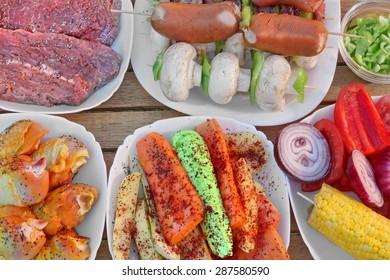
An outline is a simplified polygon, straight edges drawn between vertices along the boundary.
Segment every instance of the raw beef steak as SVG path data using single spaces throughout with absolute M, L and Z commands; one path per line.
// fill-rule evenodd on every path
M 121 57 L 113 49 L 100 43 L 83 40 L 61 34 L 51 33 L 32 33 L 22 30 L 14 31 L 0 28 L 0 100 L 23 103 L 51 106 L 60 104 L 75 105 L 81 104 L 90 94 L 116 77 L 120 69 Z
M 119 32 L 119 13 L 112 13 L 110 9 L 121 9 L 121 0 L 65 0 L 31 0 L 27 1 L 23 0 L 0 0 L 0 27 L 13 30 L 22 29 L 32 32 L 42 32 L 44 33 L 51 32 L 64 34 L 92 41 L 97 41 L 110 46 Z

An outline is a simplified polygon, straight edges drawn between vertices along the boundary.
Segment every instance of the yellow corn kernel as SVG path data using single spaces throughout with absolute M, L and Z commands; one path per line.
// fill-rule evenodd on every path
M 328 185 L 324 184 L 321 189 L 314 199 L 315 206 L 309 216 L 308 223 L 315 229 L 324 235 L 337 245 L 346 251 L 356 259 L 390 259 L 390 220 L 378 214 L 370 208 Z

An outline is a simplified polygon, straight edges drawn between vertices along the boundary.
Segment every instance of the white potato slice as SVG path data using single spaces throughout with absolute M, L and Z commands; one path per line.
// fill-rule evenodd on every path
M 126 176 L 122 181 L 120 186 L 118 195 L 116 213 L 114 225 L 113 236 L 112 245 L 113 243 L 113 256 L 114 260 L 125 260 L 129 259 L 129 256 L 131 244 L 131 237 L 134 231 L 135 218 L 135 214 L 139 189 L 139 185 L 141 177 L 141 173 L 136 172 Z
M 138 201 L 135 217 L 135 222 L 136 230 L 134 236 L 140 258 L 143 260 L 160 260 L 164 258 L 160 255 L 155 251 L 153 242 L 152 241 L 151 236 L 148 219 L 147 207 L 146 202 L 144 198 L 143 198 Z
M 179 248 L 180 252 L 180 259 L 185 260 L 212 260 L 211 254 L 204 235 L 202 231 L 200 226 L 197 226 L 194 230 L 187 235 L 184 239 L 177 244 Z
M 245 159 L 248 166 L 252 175 L 256 174 L 262 170 L 265 166 L 268 159 L 268 155 L 265 150 L 264 144 L 261 138 L 256 134 L 248 132 L 241 132 L 237 133 L 229 133 L 225 135 L 225 139 L 227 144 L 230 158 L 234 161 L 238 161 L 242 157 Z

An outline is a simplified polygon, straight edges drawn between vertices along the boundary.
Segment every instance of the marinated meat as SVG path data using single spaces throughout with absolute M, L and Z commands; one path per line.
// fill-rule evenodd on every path
M 22 29 L 32 32 L 41 32 L 45 33 L 50 32 L 65 34 L 74 37 L 92 41 L 97 41 L 110 46 L 119 32 L 119 13 L 112 13 L 110 9 L 121 9 L 121 0 L 45 0 L 33 1 L 13 0 L 0 0 L 0 27 L 11 30 Z
M 0 28 L 0 100 L 49 106 L 61 104 L 78 105 L 93 92 L 113 79 L 119 72 L 121 57 L 111 48 L 100 43 L 77 39 L 66 35 L 53 33 L 32 33 L 22 30 L 14 31 Z

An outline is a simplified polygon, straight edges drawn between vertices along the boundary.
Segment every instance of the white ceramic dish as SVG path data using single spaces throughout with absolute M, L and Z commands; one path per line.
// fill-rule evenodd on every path
M 2 131 L 7 127 L 18 120 L 27 119 L 31 119 L 36 121 L 48 129 L 49 133 L 42 139 L 42 142 L 54 137 L 58 137 L 66 134 L 74 136 L 86 145 L 90 154 L 88 161 L 80 170 L 71 182 L 78 183 L 84 183 L 93 186 L 98 190 L 99 198 L 85 218 L 81 225 L 76 228 L 78 233 L 82 236 L 89 237 L 90 239 L 91 254 L 89 258 L 91 260 L 95 259 L 98 250 L 100 246 L 104 229 L 106 198 L 107 175 L 106 166 L 100 145 L 95 139 L 92 133 L 87 131 L 83 126 L 67 120 L 61 117 L 30 113 L 14 113 L 10 114 L 0 114 L 0 131 Z
M 129 65 L 133 39 L 133 28 L 134 24 L 133 19 L 133 15 L 127 14 L 121 14 L 120 19 L 120 30 L 118 35 L 111 47 L 122 57 L 119 73 L 113 80 L 90 95 L 81 105 L 77 106 L 60 105 L 51 107 L 40 106 L 36 105 L 24 104 L 10 102 L 0 101 L 0 108 L 8 111 L 17 112 L 23 112 L 27 113 L 30 112 L 50 114 L 65 114 L 78 112 L 91 109 L 101 104 L 109 99 L 119 89 Z M 122 9 L 128 11 L 133 11 L 132 1 L 122 0 Z
M 259 126 L 270 126 L 288 123 L 304 117 L 317 107 L 325 96 L 332 82 L 336 67 L 338 52 L 338 40 L 337 36 L 329 36 L 326 48 L 320 57 L 318 65 L 313 69 L 308 72 L 310 78 L 307 84 L 316 88 L 306 88 L 306 96 L 303 104 L 297 102 L 295 95 L 290 94 L 287 99 L 287 103 L 283 112 L 267 112 L 263 111 L 256 105 L 251 107 L 248 94 L 237 94 L 230 103 L 226 105 L 219 105 L 211 101 L 210 98 L 203 95 L 200 88 L 192 89 L 190 95 L 189 99 L 184 102 L 173 102 L 166 99 L 162 92 L 158 81 L 154 81 L 153 77 L 152 66 L 157 55 L 152 48 L 152 44 L 149 38 L 150 24 L 147 16 L 136 16 L 134 22 L 134 45 L 131 59 L 134 72 L 141 84 L 148 93 L 161 103 L 173 109 L 189 115 L 199 115 L 206 116 L 211 114 L 222 117 L 233 117 L 237 120 Z M 330 19 L 325 20 L 326 28 L 330 31 L 338 32 L 340 28 L 340 1 L 336 0 L 325 0 L 326 17 Z M 135 12 L 146 14 L 151 14 L 153 10 L 149 0 L 137 0 L 134 7 Z
M 355 259 L 320 233 L 315 230 L 309 225 L 307 224 L 308 210 L 311 204 L 296 194 L 300 192 L 304 193 L 308 198 L 313 199 L 318 192 L 301 192 L 301 185 L 299 183 L 289 180 L 288 189 L 289 187 L 289 195 L 294 215 L 303 239 L 310 252 L 314 259 L 325 260 L 350 260 Z M 313 114 L 302 120 L 302 122 L 313 124 L 321 119 L 325 118 L 334 121 L 333 113 L 334 111 L 334 104 L 317 111 Z M 347 192 L 345 193 L 351 196 L 357 198 L 352 192 Z M 373 97 L 374 101 L 378 100 L 380 97 Z
M 109 173 L 106 220 L 109 249 L 112 256 L 112 240 L 113 226 L 115 218 L 116 204 L 119 186 L 123 178 L 127 175 L 128 171 L 137 171 L 137 161 L 136 142 L 147 134 L 153 131 L 158 132 L 170 141 L 173 134 L 180 130 L 187 129 L 194 129 L 195 126 L 205 121 L 208 117 L 181 117 L 158 121 L 150 125 L 135 130 L 133 134 L 128 136 L 123 143 L 118 149 L 112 166 Z M 216 117 L 219 123 L 225 133 L 232 132 L 247 131 L 257 133 L 265 143 L 266 150 L 269 156 L 269 160 L 265 168 L 253 178 L 262 183 L 270 199 L 281 213 L 281 221 L 278 230 L 286 247 L 288 247 L 290 238 L 290 212 L 287 188 L 287 180 L 284 174 L 278 167 L 274 159 L 273 152 L 273 145 L 262 132 L 257 131 L 254 126 L 226 118 Z M 137 252 L 133 243 L 130 259 L 138 259 Z

